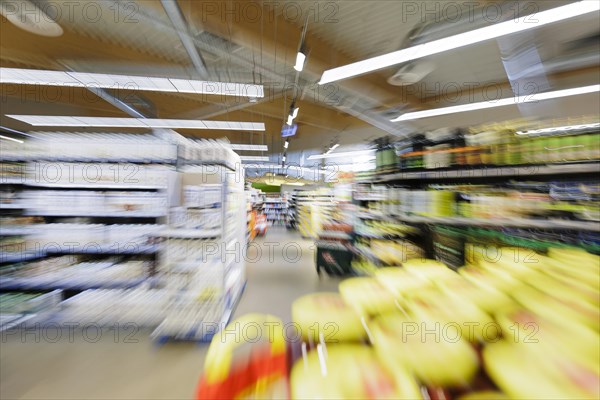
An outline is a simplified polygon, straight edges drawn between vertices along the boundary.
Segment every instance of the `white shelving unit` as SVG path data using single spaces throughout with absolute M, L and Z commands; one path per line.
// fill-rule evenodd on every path
M 210 334 L 227 322 L 245 287 L 246 210 L 241 163 L 238 156 L 223 142 L 210 141 L 198 142 L 183 140 L 177 143 L 166 142 L 150 136 L 113 135 L 61 134 L 41 133 L 50 143 L 31 140 L 18 150 L 5 152 L 0 157 L 13 168 L 0 183 L 10 189 L 10 201 L 2 204 L 25 218 L 40 218 L 59 223 L 64 218 L 75 219 L 76 224 L 57 223 L 24 225 L 7 220 L 0 230 L 0 237 L 20 237 L 29 246 L 13 253 L 0 253 L 0 263 L 9 266 L 3 275 L 0 291 L 47 291 L 57 289 L 81 291 L 66 301 L 59 311 L 39 314 L 23 324 L 63 321 L 109 324 L 124 321 L 155 329 L 152 336 L 158 339 L 210 340 Z M 37 268 L 27 262 L 65 255 L 81 255 L 101 261 L 108 258 L 117 269 L 104 271 L 103 280 L 86 274 L 86 269 L 67 263 L 51 275 L 31 276 L 18 272 Z M 185 204 L 183 188 L 187 186 L 211 185 L 214 196 L 216 186 L 218 202 L 202 206 Z M 121 257 L 132 259 L 158 260 L 155 276 L 151 267 L 141 276 L 120 277 L 116 274 L 105 274 L 119 271 Z M 198 251 L 174 258 L 173 244 L 183 243 Z M 184 224 L 175 223 L 182 208 L 191 214 L 184 214 Z M 144 227 L 139 236 L 135 227 Z M 114 225 L 116 217 L 120 225 Z
M 221 217 L 210 226 L 191 229 L 178 223 L 182 217 L 177 216 L 169 221 L 169 228 L 160 232 L 155 236 L 163 238 L 158 287 L 167 293 L 169 304 L 165 318 L 152 333 L 152 337 L 160 341 L 179 340 L 209 341 L 217 328 L 222 328 L 227 322 L 242 293 L 245 283 L 245 271 L 244 254 L 246 242 L 246 196 L 243 190 L 243 181 L 238 182 L 239 172 L 222 166 L 189 167 L 180 174 L 180 190 L 183 199 L 174 207 L 179 214 L 200 210 L 217 211 Z
M 287 198 L 279 196 L 281 197 L 266 197 L 263 203 L 262 210 L 266 217 L 267 221 L 270 226 L 286 226 L 287 222 L 288 206 Z
M 297 227 L 302 236 L 306 238 L 318 238 L 321 227 L 321 222 L 328 219 L 332 210 L 335 206 L 334 195 L 332 191 L 328 189 L 322 189 L 315 191 L 296 191 L 295 196 Z

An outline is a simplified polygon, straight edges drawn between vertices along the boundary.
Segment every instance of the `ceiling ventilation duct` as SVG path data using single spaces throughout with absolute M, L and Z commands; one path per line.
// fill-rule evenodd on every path
M 406 86 L 416 84 L 436 69 L 434 63 L 423 61 L 416 61 L 404 65 L 386 81 L 391 85 L 398 86 Z
M 59 24 L 50 16 L 41 9 L 31 2 L 26 0 L 22 0 L 17 2 L 0 2 L 0 13 L 9 21 L 16 26 L 24 30 L 37 35 L 49 37 L 57 37 L 63 35 L 63 30 Z
M 480 12 L 463 12 L 459 15 L 449 15 L 443 12 L 434 16 L 427 14 L 428 19 L 423 21 L 415 26 L 407 36 L 400 48 L 406 48 L 429 42 L 483 27 L 491 23 L 484 18 L 484 14 Z M 395 74 L 390 77 L 387 81 L 390 85 L 399 86 L 408 86 L 418 83 L 437 68 L 433 63 L 421 60 L 417 60 L 402 65 Z M 510 15 L 507 12 L 500 15 Z

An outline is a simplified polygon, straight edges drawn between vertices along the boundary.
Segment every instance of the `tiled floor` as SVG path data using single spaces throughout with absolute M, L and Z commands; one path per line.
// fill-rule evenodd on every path
M 96 332 L 90 331 L 86 341 L 82 332 L 75 331 L 71 338 L 66 330 L 52 343 L 58 335 L 56 331 L 48 330 L 37 337 L 31 332 L 26 335 L 19 333 L 3 334 L 0 346 L 0 399 L 140 399 L 191 399 L 199 379 L 207 346 L 189 343 L 174 343 L 158 346 L 148 338 L 148 332 L 132 332 L 130 337 L 110 331 L 102 332 L 97 342 L 92 343 Z M 257 238 L 247 257 L 247 287 L 235 313 L 235 317 L 251 312 L 268 313 L 278 316 L 286 322 L 290 321 L 290 309 L 292 301 L 303 294 L 319 291 L 336 291 L 338 279 L 325 277 L 319 278 L 315 272 L 313 242 L 303 239 L 294 231 L 287 231 L 281 228 L 271 228 L 265 238 Z

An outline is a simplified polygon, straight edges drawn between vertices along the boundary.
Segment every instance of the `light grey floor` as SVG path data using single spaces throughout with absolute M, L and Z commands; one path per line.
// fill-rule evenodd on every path
M 207 346 L 188 343 L 174 343 L 158 346 L 149 339 L 147 332 L 131 332 L 131 337 L 108 330 L 101 333 L 98 341 L 93 343 L 95 331 L 88 332 L 87 341 L 81 332 L 76 331 L 71 338 L 66 330 L 55 344 L 48 341 L 55 341 L 56 331 L 40 331 L 37 339 L 34 333 L 3 335 L 0 345 L 0 400 L 15 399 L 188 399 L 193 398 L 194 391 L 202 371 L 204 358 Z M 292 301 L 303 294 L 320 291 L 337 291 L 338 279 L 325 277 L 319 279 L 315 271 L 313 242 L 300 238 L 297 232 L 278 228 L 269 228 L 266 237 L 256 239 L 248 254 L 247 273 L 247 287 L 235 313 L 235 317 L 251 312 L 268 313 L 278 316 L 286 322 L 290 321 L 290 308 Z

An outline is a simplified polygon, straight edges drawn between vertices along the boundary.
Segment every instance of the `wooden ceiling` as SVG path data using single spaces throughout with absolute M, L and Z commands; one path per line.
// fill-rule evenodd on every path
M 287 18 L 280 10 L 273 9 L 268 2 L 257 2 L 262 18 L 258 18 L 249 11 L 243 12 L 245 2 L 239 2 L 238 12 L 226 14 L 222 8 L 235 2 L 207 2 L 188 0 L 177 0 L 192 32 L 208 32 L 238 45 L 255 62 L 257 74 L 255 82 L 266 84 L 267 98 L 256 103 L 247 104 L 246 99 L 239 99 L 160 92 L 136 92 L 117 95 L 137 99 L 140 107 L 145 103 L 151 104 L 153 113 L 159 118 L 202 118 L 208 115 L 208 119 L 220 120 L 264 122 L 267 128 L 264 134 L 222 131 L 180 130 L 186 136 L 213 137 L 228 136 L 238 142 L 281 142 L 279 134 L 289 109 L 293 95 L 291 91 L 281 94 L 278 89 L 295 79 L 295 72 L 292 68 L 301 37 L 303 20 Z M 144 75 L 145 67 L 165 70 L 194 70 L 184 52 L 183 61 L 175 62 L 172 54 L 158 51 L 151 41 L 140 40 L 133 44 L 115 39 L 113 34 L 126 22 L 116 21 L 106 26 L 107 38 L 97 34 L 88 34 L 79 26 L 64 19 L 59 22 L 64 31 L 62 36 L 54 38 L 39 36 L 26 32 L 0 16 L 0 67 L 10 67 L 64 70 L 71 63 L 89 65 L 91 69 L 82 72 L 111 72 L 92 66 L 121 65 L 139 66 L 139 72 L 132 70 L 131 75 Z M 385 131 L 371 127 L 363 120 L 344 112 L 335 102 L 326 101 L 329 93 L 318 92 L 315 78 L 321 75 L 324 70 L 357 61 L 356 56 L 332 48 L 324 38 L 322 31 L 318 37 L 310 31 L 311 23 L 324 23 L 324 21 L 311 21 L 305 38 L 308 54 L 305 70 L 299 75 L 305 87 L 302 97 L 295 103 L 301 110 L 296 121 L 299 125 L 298 140 L 305 136 L 322 137 L 324 144 L 342 132 L 368 129 L 370 136 L 374 130 L 385 136 Z M 56 88 L 2 84 L 2 114 L 0 121 L 1 125 L 28 130 L 25 126 L 7 118 L 4 114 L 17 113 L 53 113 L 59 115 L 126 116 L 123 112 L 86 90 L 79 88 Z M 415 94 L 414 90 L 390 85 L 385 82 L 391 71 L 380 71 L 343 82 L 343 89 L 368 97 L 378 104 L 377 111 L 399 107 L 416 109 L 437 107 L 435 96 Z M 160 15 L 163 26 L 169 23 L 159 0 L 144 0 L 135 3 L 139 9 L 139 15 Z M 586 74 L 593 77 L 599 70 L 596 66 L 582 71 L 574 71 L 551 77 L 558 80 Z M 239 69 L 232 54 L 231 59 L 220 59 L 215 65 Z M 267 70 L 276 71 L 284 81 L 273 85 L 272 77 L 262 73 Z M 133 28 L 148 29 L 146 25 L 140 25 Z M 207 6 L 217 6 L 217 12 Z M 348 28 L 339 24 L 340 31 Z M 336 27 L 327 27 L 334 32 Z M 509 85 L 505 78 L 503 85 Z

